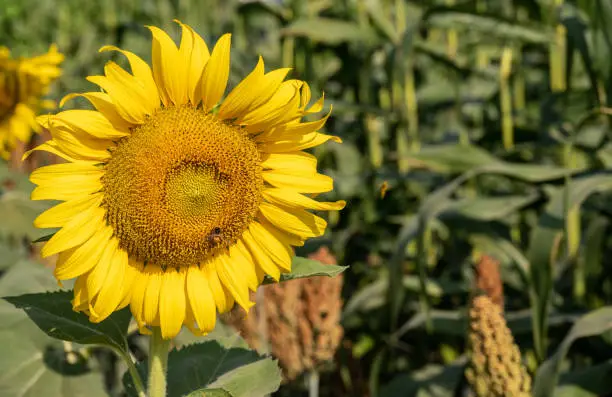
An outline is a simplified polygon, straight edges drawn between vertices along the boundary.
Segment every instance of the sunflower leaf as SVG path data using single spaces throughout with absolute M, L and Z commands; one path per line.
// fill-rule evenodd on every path
M 348 266 L 343 266 L 324 264 L 318 261 L 302 257 L 296 257 L 293 258 L 292 265 L 292 271 L 289 273 L 281 274 L 280 281 L 281 282 L 302 278 L 320 276 L 325 276 L 332 277 L 342 273 Z M 271 284 L 276 282 L 271 278 L 267 276 L 264 279 L 263 284 Z
M 199 389 L 187 395 L 187 397 L 232 397 L 232 395 L 228 392 L 222 389 Z
M 0 339 L 2 343 L 2 358 L 0 362 L 0 395 L 4 397 L 33 396 L 58 397 L 75 397 L 79 396 L 102 397 L 109 395 L 104 390 L 102 373 L 91 369 L 86 357 L 74 346 L 57 341 L 44 334 L 26 315 L 23 310 L 18 310 L 6 301 L 0 299 Z M 28 293 L 53 288 L 57 285 L 50 271 L 41 264 L 29 261 L 20 261 L 10 268 L 0 279 L 0 295 Z
M 168 397 L 176 397 L 188 395 L 192 397 L 206 395 L 240 397 L 255 397 L 270 394 L 277 390 L 281 381 L 281 374 L 275 360 L 260 355 L 256 352 L 242 347 L 225 347 L 216 340 L 189 345 L 179 350 L 174 350 L 170 352 L 168 361 L 167 392 Z M 122 379 L 129 396 L 137 395 L 130 376 L 126 373 Z M 138 371 L 144 378 L 148 364 L 144 361 L 137 364 Z
M 273 392 L 277 390 L 279 385 L 275 378 L 280 379 L 279 369 L 275 361 L 268 359 L 264 359 L 241 366 L 222 375 L 209 385 L 210 389 L 207 389 L 207 393 L 214 390 L 219 390 L 227 394 L 219 394 L 219 396 L 228 395 L 233 397 L 262 396 Z M 198 395 L 197 391 L 188 395 L 194 397 Z M 210 394 L 202 394 L 207 396 Z
M 32 241 L 32 244 L 49 241 L 55 234 L 56 233 L 52 233 L 45 235 L 38 238 Z
M 4 299 L 19 309 L 22 309 L 39 328 L 48 335 L 56 339 L 83 344 L 102 344 L 127 353 L 127 330 L 131 317 L 129 310 L 123 310 L 114 313 L 105 320 L 97 324 L 91 323 L 86 315 L 73 311 L 71 301 L 73 295 L 72 291 L 56 291 L 58 292 L 27 294 L 19 296 L 5 297 Z

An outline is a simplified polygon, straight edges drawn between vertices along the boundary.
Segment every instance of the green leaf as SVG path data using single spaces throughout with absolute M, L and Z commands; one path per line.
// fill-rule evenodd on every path
M 551 198 L 544 212 L 540 217 L 536 226 L 531 233 L 529 249 L 527 255 L 530 264 L 531 290 L 531 297 L 534 322 L 534 339 L 536 355 L 543 360 L 545 348 L 544 343 L 547 331 L 547 316 L 550 296 L 553 285 L 553 275 L 552 270 L 555 266 L 559 250 L 559 244 L 563 235 L 565 215 L 567 210 L 579 206 L 592 194 L 612 189 L 612 176 L 604 174 L 600 175 L 596 174 L 570 180 L 568 187 L 549 188 Z
M 10 267 L 19 261 L 19 260 L 27 258 L 29 255 L 29 251 L 26 246 L 22 240 L 18 238 L 8 237 L 0 237 L 0 271 Z
M 552 41 L 552 35 L 542 29 L 532 26 L 523 25 L 513 21 L 509 21 L 492 15 L 487 15 L 458 11 L 451 8 L 439 7 L 427 13 L 423 18 L 429 26 L 437 28 L 448 29 L 457 29 L 468 30 L 471 32 L 477 32 L 483 37 L 492 37 L 509 40 L 517 40 L 527 42 L 543 44 L 547 44 Z
M 368 13 L 374 24 L 386 37 L 390 42 L 394 43 L 398 43 L 399 39 L 399 34 L 394 26 L 393 21 L 388 18 L 384 11 L 384 7 L 380 0 L 368 0 L 364 2 L 365 9 Z
M 529 262 L 522 252 L 509 240 L 500 236 L 493 232 L 485 234 L 471 233 L 469 237 L 469 241 L 478 251 L 487 253 L 497 259 L 502 264 L 503 268 L 512 267 L 517 275 L 512 274 L 505 272 L 502 277 L 505 283 L 511 285 L 518 290 L 523 291 L 527 291 L 529 286 Z
M 380 397 L 393 397 L 397 396 L 410 397 L 453 397 L 458 384 L 462 379 L 464 368 L 468 359 L 464 356 L 459 358 L 447 366 L 429 365 L 422 369 L 408 374 L 399 375 L 390 382 L 382 387 L 379 394 Z
M 481 148 L 471 145 L 449 144 L 442 144 L 422 147 L 419 152 L 412 155 L 412 157 L 420 161 L 429 168 L 441 173 L 460 173 L 468 170 L 486 165 L 497 163 L 499 160 Z
M 35 243 L 45 242 L 50 240 L 55 234 L 56 233 L 52 233 L 45 235 L 38 238 L 32 241 L 33 245 Z
M 188 394 L 187 397 L 232 397 L 232 395 L 226 391 L 222 389 L 201 389 Z
M 1 330 L 0 337 L 3 345 L 0 363 L 0 395 L 4 397 L 35 397 L 39 396 L 52 397 L 79 397 L 83 396 L 100 397 L 107 396 L 104 387 L 102 375 L 89 369 L 84 357 L 76 352 L 66 353 L 61 343 L 48 339 L 43 334 L 38 335 L 44 340 L 44 347 L 40 347 L 41 342 L 35 342 L 16 331 L 10 330 Z
M 279 387 L 281 374 L 276 361 L 269 359 L 265 359 L 241 366 L 222 375 L 208 387 L 221 389 L 227 391 L 233 397 L 258 397 L 267 395 L 276 391 Z
M 612 329 L 612 307 L 605 307 L 589 313 L 580 318 L 573 326 L 560 345 L 555 354 L 542 364 L 537 371 L 534 384 L 533 393 L 534 397 L 546 397 L 550 396 L 550 392 L 555 389 L 562 364 L 571 346 L 576 339 L 602 334 L 604 332 Z
M 567 175 L 571 175 L 580 171 L 578 170 L 571 170 L 564 168 L 547 165 L 525 164 L 521 164 L 505 162 L 500 162 L 488 165 L 479 170 L 479 173 L 484 174 L 498 174 L 507 176 L 528 182 L 539 183 L 561 179 Z
M 612 389 L 612 361 L 609 360 L 603 363 L 574 371 L 562 375 L 559 384 L 555 389 L 553 397 L 595 397 L 611 395 Z
M 502 161 L 493 156 L 488 152 L 476 146 L 459 144 L 442 144 L 438 145 L 425 146 L 417 153 L 410 155 L 427 167 L 437 172 L 454 174 L 472 170 L 480 174 L 499 174 L 530 182 L 543 182 L 562 178 L 569 174 L 580 172 L 577 170 L 571 170 L 560 167 L 545 165 L 511 163 Z
M 58 292 L 31 294 L 3 298 L 19 309 L 23 309 L 42 331 L 53 338 L 83 344 L 102 344 L 123 351 L 127 351 L 127 329 L 132 315 L 127 308 L 111 315 L 105 320 L 97 324 L 91 323 L 86 315 L 73 311 L 71 301 L 73 295 L 72 291 L 59 291 Z
M 343 272 L 348 267 L 346 266 L 330 265 L 324 264 L 318 261 L 302 257 L 296 257 L 293 258 L 292 265 L 292 271 L 289 273 L 281 274 L 280 282 L 282 282 L 302 278 L 320 276 L 324 276 L 333 277 Z M 276 282 L 267 275 L 262 284 L 271 284 Z
M 261 356 L 256 352 L 242 347 L 224 347 L 217 341 L 209 341 L 191 345 L 170 352 L 168 363 L 168 397 L 176 397 L 183 396 L 195 390 L 203 394 L 208 388 L 224 390 L 233 397 L 254 397 L 272 393 L 278 389 L 281 381 L 280 371 L 274 360 Z M 131 397 L 136 395 L 131 379 L 126 372 L 123 379 L 126 390 Z M 146 374 L 147 362 L 140 362 L 137 367 L 143 378 Z
M 450 206 L 440 213 L 440 218 L 449 217 L 463 217 L 486 221 L 490 221 L 499 219 L 503 219 L 515 212 L 537 200 L 540 196 L 537 194 L 529 194 L 527 195 L 516 195 L 501 197 L 480 197 L 466 198 L 454 201 Z
M 282 35 L 305 37 L 311 40 L 331 45 L 337 45 L 345 42 L 368 43 L 374 42 L 377 38 L 375 33 L 371 29 L 362 27 L 353 22 L 336 19 L 314 17 L 316 18 L 299 19 L 289 25 L 281 30 Z
M 360 312 L 365 312 L 375 310 L 384 305 L 386 296 L 388 289 L 388 278 L 381 278 L 377 280 L 369 283 L 362 288 L 352 294 L 350 298 L 345 305 L 342 314 L 344 318 Z M 426 279 L 425 288 L 427 295 L 433 298 L 440 298 L 445 295 L 456 294 L 469 290 L 463 284 L 450 281 L 439 281 Z M 421 288 L 420 281 L 417 276 L 409 275 L 405 275 L 402 279 L 402 286 L 406 292 L 419 293 Z
M 25 314 L 4 300 L 0 300 L 0 339 L 3 345 L 0 363 L 0 395 L 8 397 L 78 397 L 82 396 L 101 397 L 105 396 L 102 374 L 90 370 L 82 355 L 77 352 L 66 353 L 62 343 L 46 336 Z M 49 269 L 40 264 L 22 260 L 10 268 L 0 280 L 0 295 L 25 293 L 56 288 L 57 283 Z
M 31 239 L 39 237 L 43 231 L 34 227 L 33 222 L 38 215 L 49 207 L 49 202 L 35 201 L 30 200 L 30 193 L 13 190 L 0 195 L 0 218 L 3 222 L 0 222 L 0 235 L 26 236 Z

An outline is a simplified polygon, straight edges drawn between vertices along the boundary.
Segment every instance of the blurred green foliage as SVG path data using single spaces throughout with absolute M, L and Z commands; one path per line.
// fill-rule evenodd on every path
M 612 394 L 612 338 L 609 308 L 612 298 L 612 242 L 608 235 L 612 219 L 612 176 L 607 170 L 612 164 L 612 63 L 612 3 L 606 0 L 470 0 L 466 1 L 344 0 L 227 1 L 217 0 L 107 0 L 99 3 L 73 0 L 0 0 L 0 42 L 22 56 L 41 53 L 54 41 L 65 54 L 64 73 L 52 94 L 58 99 L 68 92 L 92 90 L 83 77 L 102 73 L 104 63 L 116 55 L 96 52 L 102 45 L 115 44 L 149 59 L 150 35 L 143 25 L 154 24 L 179 34 L 174 17 L 193 26 L 210 43 L 226 32 L 233 32 L 232 85 L 248 73 L 261 53 L 268 69 L 291 65 L 292 76 L 309 82 L 314 91 L 323 91 L 335 110 L 325 129 L 343 138 L 345 144 L 316 148 L 322 171 L 335 177 L 336 189 L 329 199 L 346 199 L 348 208 L 330 216 L 331 232 L 316 244 L 330 244 L 342 264 L 351 266 L 345 275 L 343 324 L 346 338 L 331 371 L 321 374 L 320 396 L 459 396 L 465 385 L 463 377 L 467 306 L 472 292 L 474 255 L 485 252 L 500 260 L 506 296 L 506 318 L 533 375 L 535 396 L 598 396 Z M 0 209 L 13 217 L 0 216 L 1 269 L 25 255 L 14 242 L 31 237 L 29 208 L 9 207 L 15 195 L 5 189 L 0 197 Z M 110 394 L 118 394 L 115 362 L 106 360 L 102 368 Z M 306 393 L 302 382 L 282 386 L 278 396 Z M 4 241 L 12 241 L 11 261 L 6 260 Z M 389 189 L 381 195 L 383 182 Z

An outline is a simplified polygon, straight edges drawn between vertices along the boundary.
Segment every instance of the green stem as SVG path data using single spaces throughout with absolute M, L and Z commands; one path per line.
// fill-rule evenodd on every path
M 130 355 L 123 351 L 116 349 L 117 352 L 122 358 L 128 367 L 128 371 L 132 379 L 137 392 L 138 397 L 146 397 L 146 393 L 142 379 Z
M 308 374 L 308 379 L 309 397 L 319 397 L 319 374 L 317 370 L 313 368 Z
M 170 339 L 166 340 L 162 338 L 160 327 L 152 327 L 152 334 L 150 338 L 148 392 L 148 397 L 166 397 L 166 385 L 167 367 Z

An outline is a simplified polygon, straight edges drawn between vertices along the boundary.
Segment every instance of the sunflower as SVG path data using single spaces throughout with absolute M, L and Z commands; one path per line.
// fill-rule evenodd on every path
M 18 141 L 27 142 L 30 138 L 33 131 L 40 132 L 40 127 L 36 121 L 36 114 L 41 109 L 56 106 L 53 102 L 39 99 L 47 94 L 50 83 L 60 75 L 61 71 L 58 66 L 63 61 L 63 55 L 58 52 L 56 46 L 51 46 L 47 53 L 36 57 L 12 59 L 8 48 L 0 46 L 0 156 L 6 159 Z
M 32 173 L 31 181 L 37 185 L 31 199 L 65 201 L 38 216 L 34 224 L 41 228 L 61 228 L 42 247 L 42 257 L 58 254 L 55 276 L 59 281 L 75 278 L 73 309 L 87 313 L 91 322 L 100 322 L 113 312 L 129 305 L 142 333 L 148 333 L 150 326 L 160 326 L 163 339 L 173 338 L 185 324 L 194 334 L 205 334 L 214 328 L 217 312 L 228 312 L 236 303 L 247 310 L 253 305 L 248 294 L 259 286 L 266 274 L 276 280 L 291 269 L 292 246 L 301 246 L 306 239 L 323 235 L 327 222 L 306 210 L 341 210 L 346 202 L 318 202 L 311 195 L 333 190 L 332 178 L 317 173 L 317 159 L 302 150 L 339 138 L 317 132 L 324 124 L 330 113 L 314 121 L 302 121 L 304 116 L 322 112 L 323 98 L 310 105 L 311 93 L 306 82 L 286 79 L 289 68 L 265 72 L 261 57 L 252 71 L 224 97 L 230 69 L 230 33 L 220 37 L 211 53 L 201 37 L 190 27 L 177 21 L 183 30 L 179 48 L 165 32 L 152 26 L 152 68 L 134 53 L 106 45 L 100 51 L 118 51 L 128 59 L 131 74 L 113 62 L 106 63 L 104 76 L 87 77 L 104 91 L 68 95 L 60 103 L 78 96 L 88 99 L 96 110 L 68 110 L 38 119 L 51 133 L 52 139 L 36 148 L 62 156 L 68 162 L 39 168 Z

